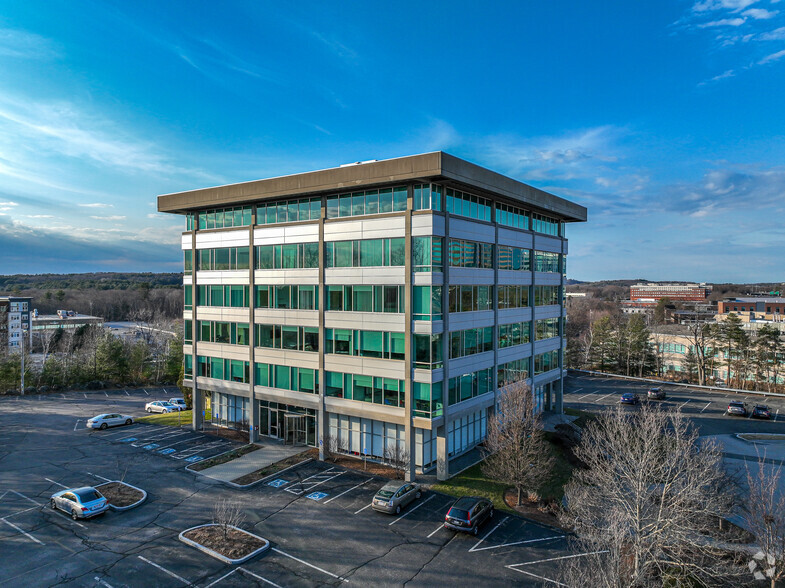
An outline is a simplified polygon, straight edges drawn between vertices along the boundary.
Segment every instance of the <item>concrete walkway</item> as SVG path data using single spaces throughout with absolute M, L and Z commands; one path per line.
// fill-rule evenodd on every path
M 198 473 L 217 480 L 229 482 L 240 477 L 307 450 L 309 447 L 286 445 L 279 443 L 263 442 L 258 444 L 261 448 L 224 464 L 217 465 L 203 470 Z

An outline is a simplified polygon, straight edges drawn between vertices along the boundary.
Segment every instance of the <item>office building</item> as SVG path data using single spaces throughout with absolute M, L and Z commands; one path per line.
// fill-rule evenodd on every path
M 648 304 L 654 306 L 662 298 L 668 298 L 674 301 L 702 301 L 707 299 L 711 292 L 711 285 L 702 284 L 674 284 L 641 283 L 630 286 L 630 300 L 643 305 Z
M 449 475 L 449 461 L 473 448 L 484 438 L 488 416 L 503 384 L 521 380 L 530 384 L 539 410 L 561 410 L 564 337 L 564 275 L 567 251 L 565 224 L 587 220 L 583 207 L 442 152 L 386 160 L 365 162 L 331 169 L 160 196 L 159 211 L 184 215 L 185 361 L 186 384 L 195 388 L 194 426 L 199 426 L 208 400 L 213 423 L 249 430 L 250 439 L 264 435 L 323 448 L 325 440 L 335 440 L 348 453 L 382 459 L 386 448 L 398 446 L 412 457 L 407 475 L 436 469 L 440 479 Z

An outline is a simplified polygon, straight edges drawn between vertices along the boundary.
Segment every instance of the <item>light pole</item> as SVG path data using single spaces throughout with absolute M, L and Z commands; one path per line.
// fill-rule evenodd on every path
M 24 346 L 26 331 L 23 327 L 20 346 L 21 354 L 21 386 L 20 395 L 24 395 L 25 391 L 25 355 Z

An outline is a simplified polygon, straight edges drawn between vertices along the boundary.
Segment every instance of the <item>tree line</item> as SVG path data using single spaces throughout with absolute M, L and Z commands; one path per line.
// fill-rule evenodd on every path
M 183 356 L 181 335 L 172 336 L 160 330 L 144 327 L 136 338 L 121 337 L 102 327 L 90 325 L 72 330 L 61 329 L 36 332 L 34 344 L 37 355 L 32 356 L 27 349 L 24 365 L 25 373 L 25 388 L 42 391 L 82 386 L 90 387 L 165 384 L 176 384 L 181 376 Z M 0 392 L 19 391 L 21 379 L 21 353 L 0 352 Z

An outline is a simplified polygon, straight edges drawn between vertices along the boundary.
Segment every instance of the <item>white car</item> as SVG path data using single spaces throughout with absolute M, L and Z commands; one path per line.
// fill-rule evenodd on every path
M 187 406 L 185 400 L 182 398 L 170 398 L 168 401 L 169 403 L 174 405 L 180 407 L 180 410 L 187 410 Z
M 144 409 L 149 413 L 168 413 L 181 410 L 179 407 L 166 401 L 154 401 L 146 404 Z
M 133 417 L 116 413 L 109 413 L 95 416 L 88 420 L 86 424 L 86 428 L 101 429 L 103 430 L 111 426 L 129 425 L 133 424 Z

